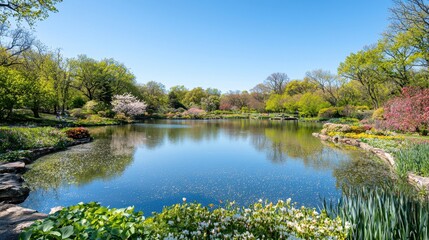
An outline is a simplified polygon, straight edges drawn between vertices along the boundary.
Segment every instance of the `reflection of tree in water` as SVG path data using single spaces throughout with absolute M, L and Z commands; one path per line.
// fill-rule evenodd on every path
M 45 189 L 56 188 L 63 184 L 70 184 L 83 185 L 97 179 L 110 179 L 120 175 L 132 161 L 132 152 L 125 154 L 118 152 L 111 152 L 111 154 L 106 154 L 109 150 L 110 142 L 105 140 L 101 140 L 88 144 L 74 147 L 69 150 L 46 156 L 39 160 L 31 166 L 31 170 L 26 173 L 24 177 L 31 188 L 41 188 Z
M 384 186 L 388 186 L 397 181 L 394 174 L 392 174 L 390 167 L 386 163 L 369 153 L 362 150 L 357 150 L 353 151 L 346 151 L 351 157 L 349 161 L 343 161 L 334 169 L 333 174 L 337 180 L 336 187 L 345 190 L 346 193 L 348 189 L 352 187 L 365 187 Z M 340 150 L 348 150 L 344 148 Z
M 320 140 L 310 134 L 320 130 L 320 125 L 290 122 L 238 120 L 202 121 L 186 121 L 157 121 L 153 123 L 118 126 L 111 126 L 91 128 L 91 133 L 96 139 L 93 143 L 77 146 L 70 150 L 50 155 L 36 162 L 30 171 L 24 175 L 33 188 L 53 188 L 67 183 L 78 184 L 85 184 L 96 179 L 108 179 L 120 175 L 132 161 L 135 150 L 139 146 L 149 149 L 155 149 L 168 142 L 175 144 L 191 139 L 196 142 L 204 140 L 215 140 L 222 136 L 226 136 L 232 140 L 248 139 L 257 150 L 265 153 L 268 159 L 275 163 L 281 163 L 292 160 L 301 161 L 307 166 L 317 169 L 334 169 L 334 174 L 338 181 L 339 186 L 346 182 L 354 185 L 367 180 L 369 172 L 375 179 L 368 181 L 376 184 L 386 176 L 385 166 L 363 161 L 361 156 L 352 156 L 350 161 L 343 161 L 348 155 L 323 145 Z

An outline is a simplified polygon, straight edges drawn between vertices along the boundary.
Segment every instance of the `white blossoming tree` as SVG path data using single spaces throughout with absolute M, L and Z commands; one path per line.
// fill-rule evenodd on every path
M 113 111 L 118 114 L 119 113 L 125 114 L 125 116 L 130 117 L 132 117 L 143 114 L 145 112 L 147 105 L 143 102 L 139 100 L 134 96 L 128 93 L 125 94 L 112 96 L 114 97 L 111 103 L 113 107 Z

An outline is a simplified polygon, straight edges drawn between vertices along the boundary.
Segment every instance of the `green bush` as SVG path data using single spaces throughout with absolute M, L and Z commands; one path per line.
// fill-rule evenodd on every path
M 87 117 L 89 114 L 85 112 L 85 111 L 80 108 L 76 108 L 74 109 L 73 109 L 69 111 L 71 116 L 79 119 L 83 119 Z
M 372 118 L 374 120 L 384 120 L 384 108 L 380 108 L 376 109 L 373 113 Z
M 318 113 L 318 117 L 321 118 L 329 119 L 332 118 L 338 118 L 343 117 L 342 113 L 344 109 L 345 108 L 337 107 L 328 107 L 330 108 L 325 108 L 321 109 Z
M 399 175 L 403 177 L 407 176 L 408 172 L 412 172 L 418 175 L 424 176 L 425 177 L 429 177 L 429 143 L 409 143 L 395 153 L 396 161 L 396 168 Z
M 206 207 L 196 203 L 183 203 L 164 208 L 161 213 L 156 213 L 151 217 L 145 218 L 141 212 L 135 212 L 133 208 L 117 209 L 111 209 L 103 207 L 96 203 L 80 204 L 63 209 L 41 221 L 37 221 L 21 233 L 20 239 L 145 239 L 285 239 L 291 236 L 306 239 L 345 239 L 348 228 L 343 226 L 340 218 L 329 218 L 324 210 L 320 213 L 313 209 L 301 207 L 297 208 L 289 200 L 285 201 L 279 201 L 275 204 L 260 201 L 245 208 L 235 206 L 234 202 L 228 203 L 226 207 L 215 208 L 211 205 Z
M 71 141 L 66 135 L 65 133 L 55 128 L 49 127 L 40 127 L 34 128 L 16 127 L 10 128 L 2 127 L 0 130 L 0 153 L 4 153 L 8 151 L 23 150 L 33 149 L 45 147 L 56 147 L 61 148 L 65 147 L 68 142 Z
M 356 110 L 359 111 L 367 111 L 371 109 L 367 106 L 365 105 L 364 105 L 360 106 L 356 106 Z

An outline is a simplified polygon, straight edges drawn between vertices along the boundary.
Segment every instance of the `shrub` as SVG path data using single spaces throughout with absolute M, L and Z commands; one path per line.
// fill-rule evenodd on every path
M 407 176 L 408 172 L 412 172 L 418 175 L 424 176 L 425 177 L 429 177 L 429 143 L 410 143 L 405 146 L 395 153 L 396 161 L 396 169 L 399 175 L 403 177 Z
M 81 127 L 76 127 L 78 128 L 74 128 L 68 129 L 65 131 L 67 135 L 67 137 L 74 139 L 79 139 L 88 138 L 90 137 L 90 133 L 89 133 L 88 129 Z
M 376 109 L 373 113 L 372 118 L 374 120 L 384 120 L 384 108 L 380 108 Z
M 365 105 L 364 105 L 360 106 L 357 106 L 355 107 L 357 111 L 367 111 L 371 109 L 367 106 Z
M 396 130 L 407 132 L 419 132 L 421 133 L 429 128 L 429 89 L 422 89 L 409 87 L 403 89 L 403 93 L 402 96 L 392 99 L 386 103 L 385 108 L 384 106 L 385 127 Z
M 132 120 L 123 113 L 117 113 L 114 118 L 116 120 L 123 122 L 128 122 Z
M 70 110 L 70 115 L 74 117 L 79 119 L 83 119 L 87 117 L 90 114 L 85 113 L 85 111 L 84 111 L 80 108 L 77 108 Z
M 335 107 L 331 107 L 327 108 L 324 108 L 319 111 L 318 116 L 320 118 L 330 119 L 331 118 L 339 118 L 343 116 L 342 114 L 343 108 Z
M 107 125 L 118 124 L 118 122 L 114 120 L 106 118 L 103 118 L 97 115 L 90 115 L 85 119 L 81 119 L 75 122 L 76 125 L 85 126 L 90 126 L 103 125 Z
M 186 117 L 191 118 L 199 118 L 203 117 L 206 113 L 207 112 L 201 109 L 197 108 L 192 107 L 194 108 L 191 108 L 186 111 L 181 115 L 186 118 Z
M 93 100 L 86 102 L 82 108 L 82 110 L 83 110 L 87 113 L 96 113 L 96 109 L 99 103 L 97 101 Z
M 285 239 L 289 237 L 308 239 L 345 239 L 349 230 L 349 224 L 345 222 L 345 228 L 340 218 L 328 218 L 326 212 L 319 213 L 315 209 L 303 208 L 296 208 L 289 198 L 286 202 L 282 201 L 275 203 L 263 203 L 262 200 L 246 208 L 236 207 L 233 201 L 224 208 L 203 207 L 200 203 L 183 203 L 164 208 L 161 213 L 156 213 L 151 217 L 145 218 L 141 212 L 135 212 L 133 208 L 113 209 L 103 207 L 96 203 L 80 204 L 62 210 L 41 221 L 37 221 L 21 233 L 20 238 L 24 239 L 29 236 L 35 239 L 65 238 L 76 239 Z
M 71 102 L 71 107 L 74 108 L 81 108 L 85 105 L 85 101 L 81 96 L 77 96 L 73 98 Z
M 116 115 L 115 114 L 112 110 L 108 109 L 104 111 L 98 111 L 97 114 L 101 117 L 112 118 Z

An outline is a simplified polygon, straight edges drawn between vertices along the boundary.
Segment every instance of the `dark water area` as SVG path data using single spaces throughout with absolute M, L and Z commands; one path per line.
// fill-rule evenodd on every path
M 217 204 L 233 200 L 242 206 L 262 199 L 272 201 L 289 198 L 301 205 L 316 207 L 320 206 L 322 199 L 337 201 L 344 189 L 362 186 L 375 187 L 394 180 L 387 165 L 368 153 L 350 147 L 342 148 L 322 142 L 310 134 L 320 130 L 321 124 L 292 122 L 248 120 L 163 120 L 131 125 L 96 127 L 89 129 L 95 140 L 91 143 L 73 147 L 66 151 L 55 153 L 41 158 L 35 162 L 24 176 L 26 182 L 32 190 L 26 201 L 20 205 L 48 213 L 51 208 L 57 206 L 67 206 L 83 202 L 95 201 L 107 206 L 118 208 L 134 205 L 137 210 L 141 210 L 147 215 L 154 211 L 161 211 L 163 206 L 181 202 L 184 197 L 189 202 L 197 201 L 203 204 Z

